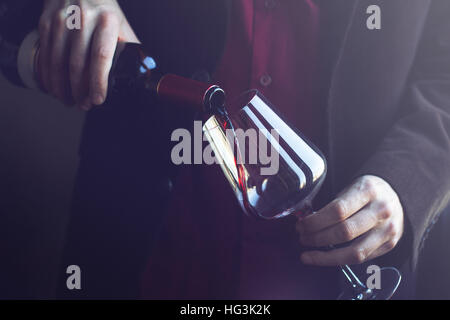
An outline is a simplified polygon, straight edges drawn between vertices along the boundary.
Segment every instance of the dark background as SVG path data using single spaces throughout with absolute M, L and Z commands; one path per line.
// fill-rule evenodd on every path
M 78 110 L 66 108 L 54 100 L 39 93 L 13 87 L 0 75 L 0 298 L 51 298 L 54 294 L 56 274 L 62 248 L 66 224 L 68 219 L 70 201 L 78 160 L 77 152 L 84 114 Z

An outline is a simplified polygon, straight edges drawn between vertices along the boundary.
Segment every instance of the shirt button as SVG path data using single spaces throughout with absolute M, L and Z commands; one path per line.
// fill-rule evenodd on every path
M 268 74 L 264 74 L 260 79 L 260 84 L 265 87 L 267 87 L 272 83 L 272 79 Z
M 275 0 L 265 0 L 265 7 L 268 9 L 272 9 L 276 8 L 277 4 L 277 1 Z

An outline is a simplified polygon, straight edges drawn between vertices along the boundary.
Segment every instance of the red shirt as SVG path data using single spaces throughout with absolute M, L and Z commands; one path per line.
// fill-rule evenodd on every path
M 156 248 L 145 274 L 144 297 L 151 298 L 196 299 L 297 299 L 334 298 L 325 294 L 321 288 L 328 288 L 333 280 L 325 270 L 302 265 L 299 258 L 301 251 L 293 217 L 274 221 L 259 221 L 246 217 L 241 210 L 219 166 L 190 166 L 184 169 L 176 185 L 164 235 Z M 258 88 L 276 107 L 279 111 L 305 134 L 311 137 L 316 135 L 321 127 L 313 99 L 317 63 L 316 56 L 318 37 L 319 9 L 309 0 L 233 0 L 233 4 L 227 45 L 223 59 L 214 77 L 215 82 L 221 85 L 232 99 L 248 89 Z
M 319 8 L 310 0 L 238 0 L 233 2 L 232 20 L 229 32 L 229 39 L 223 59 L 214 78 L 225 90 L 229 98 L 236 97 L 247 89 L 257 89 L 276 106 L 279 111 L 307 136 L 312 137 L 318 134 L 317 130 L 321 127 L 317 119 L 313 101 L 314 89 L 316 82 L 317 52 L 319 24 Z

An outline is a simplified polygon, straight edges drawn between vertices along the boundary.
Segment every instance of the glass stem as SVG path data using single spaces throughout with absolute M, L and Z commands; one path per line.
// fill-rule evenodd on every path
M 351 269 L 348 265 L 344 265 L 339 267 L 352 287 L 354 289 L 358 291 L 360 290 L 364 290 L 367 288 L 366 287 L 360 280 L 356 275 Z
M 355 292 L 359 293 L 367 290 L 367 288 L 360 280 L 348 265 L 338 266 L 343 273 L 351 286 L 355 291 Z M 313 214 L 313 210 L 312 207 L 311 202 L 307 201 L 302 210 L 300 211 L 302 215 L 309 215 Z M 330 246 L 330 249 L 334 249 L 334 246 Z

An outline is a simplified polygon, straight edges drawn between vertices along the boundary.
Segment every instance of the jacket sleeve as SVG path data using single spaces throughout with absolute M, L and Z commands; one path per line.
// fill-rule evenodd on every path
M 450 18 L 450 2 L 446 0 L 432 1 L 426 26 L 422 35 L 421 43 L 402 104 L 398 119 L 386 135 L 378 149 L 363 166 L 357 175 L 376 175 L 387 181 L 397 193 L 403 206 L 405 217 L 405 233 L 397 248 L 387 255 L 401 261 L 404 257 L 412 257 L 412 267 L 416 265 L 420 250 L 429 231 L 438 218 L 440 212 L 448 205 L 450 198 Z

